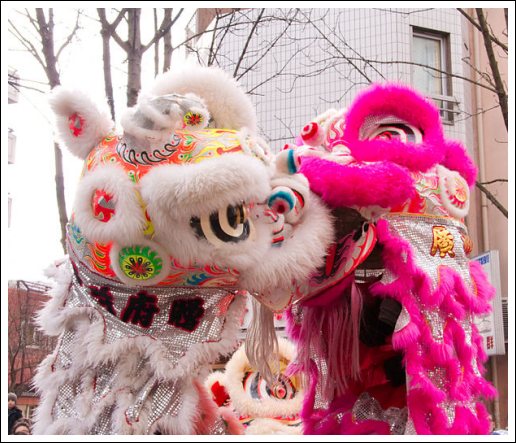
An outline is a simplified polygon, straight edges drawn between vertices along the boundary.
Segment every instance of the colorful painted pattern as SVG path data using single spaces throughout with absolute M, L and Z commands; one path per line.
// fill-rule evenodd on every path
M 127 247 L 122 249 L 119 254 L 119 260 L 120 268 L 125 275 L 131 279 L 145 281 L 159 274 L 162 268 L 162 260 L 157 253 L 148 247 L 143 247 L 135 246 L 133 247 Z
M 174 258 L 170 258 L 171 269 L 169 275 L 156 286 L 184 286 L 217 287 L 237 287 L 239 279 L 239 271 L 232 269 L 219 267 L 215 265 L 202 264 L 184 265 Z M 91 269 L 105 277 L 117 277 L 112 269 L 109 255 L 112 245 L 87 241 L 82 235 L 78 226 L 71 222 L 68 227 L 69 247 L 73 248 L 78 257 L 85 261 Z M 141 276 L 137 280 L 145 281 L 150 277 L 148 267 L 144 267 L 144 263 L 150 262 L 153 267 L 151 257 L 145 260 L 145 254 L 141 254 L 142 260 L 141 266 L 138 262 L 138 254 L 134 255 L 127 253 L 125 257 L 128 266 L 132 265 L 130 258 L 135 259 L 135 264 L 132 268 L 134 272 L 141 270 Z M 121 261 L 121 268 L 124 272 L 129 270 L 124 268 Z M 123 251 L 130 248 L 124 248 Z
M 89 171 L 102 164 L 118 163 L 126 170 L 132 180 L 136 182 L 154 166 L 158 164 L 194 164 L 229 153 L 245 153 L 238 132 L 233 130 L 223 129 L 204 129 L 195 131 L 179 130 L 173 133 L 169 142 L 151 152 L 133 147 L 128 147 L 126 141 L 123 137 L 113 136 L 106 137 L 90 154 L 87 159 L 87 170 Z

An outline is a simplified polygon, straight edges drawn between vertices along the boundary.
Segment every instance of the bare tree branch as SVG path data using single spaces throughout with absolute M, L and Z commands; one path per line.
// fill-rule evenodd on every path
M 79 28 L 79 20 L 81 13 L 79 9 L 77 12 L 76 22 L 74 28 L 63 43 L 58 50 L 56 55 L 56 59 L 58 60 L 61 53 L 65 47 L 69 45 L 74 37 Z
M 273 49 L 277 43 L 285 34 L 291 25 L 299 11 L 297 9 L 293 18 L 287 22 L 285 29 L 270 43 L 267 48 L 261 55 L 261 56 L 256 59 L 256 61 L 246 68 L 243 73 L 242 73 L 235 78 L 241 79 L 244 75 L 255 67 L 269 52 L 269 51 Z
M 476 187 L 483 193 L 484 193 L 487 199 L 492 202 L 495 207 L 507 218 L 508 218 L 508 212 L 507 210 L 497 199 L 481 182 L 477 181 L 476 183 Z
M 307 22 L 311 24 L 314 28 L 333 48 L 337 53 L 351 64 L 355 70 L 359 73 L 365 78 L 368 83 L 372 83 L 372 81 L 359 67 L 354 64 L 352 60 L 348 57 L 331 41 L 327 37 L 321 30 L 304 12 L 300 10 L 301 14 L 306 18 Z
M 119 35 L 117 34 L 116 29 L 121 20 L 124 18 L 127 11 L 127 9 L 122 9 L 119 13 L 115 19 L 111 24 L 107 21 L 105 13 L 105 9 L 99 8 L 97 10 L 101 23 L 109 34 L 126 53 L 129 49 L 129 44 L 127 41 L 123 41 Z
M 12 21 L 8 20 L 10 26 L 9 31 L 28 51 L 32 54 L 41 66 L 45 69 L 45 65 L 40 55 L 32 43 L 25 38 L 18 30 Z
M 461 8 L 457 8 L 457 9 L 469 22 L 473 24 L 474 27 L 482 33 L 483 32 L 481 27 L 465 10 Z M 506 53 L 508 53 L 508 46 L 496 38 L 492 31 L 488 33 L 487 38 L 488 38 L 493 42 L 502 48 L 505 52 Z
M 169 71 L 171 64 L 171 60 L 173 51 L 172 44 L 172 39 L 171 28 L 163 36 L 164 43 L 163 64 L 163 72 Z M 171 20 L 173 9 L 171 8 L 165 8 L 164 13 L 164 20 L 170 22 Z
M 490 66 L 496 87 L 496 93 L 498 96 L 500 107 L 506 128 L 508 131 L 508 102 L 507 93 L 504 86 L 498 66 L 497 60 L 493 50 L 492 43 L 489 37 L 489 32 L 487 23 L 482 9 L 478 8 L 476 11 L 483 37 L 484 43 Z
M 175 24 L 182 14 L 185 8 L 181 8 L 178 13 L 173 20 L 167 22 L 167 17 L 165 16 L 159 29 L 155 34 L 151 40 L 147 45 L 143 45 L 142 52 L 144 52 L 148 49 L 157 41 L 165 35 L 171 28 Z
M 414 62 L 407 61 L 393 60 L 375 60 L 367 59 L 366 61 L 370 63 L 379 64 L 402 64 L 406 65 L 419 66 L 450 77 L 458 78 L 481 87 L 492 92 L 497 93 L 497 90 L 494 88 L 466 77 L 454 73 L 450 73 L 430 66 Z M 346 58 L 349 59 L 354 59 L 352 58 Z
M 495 179 L 490 181 L 484 182 L 480 182 L 480 184 L 485 185 L 487 185 L 500 182 L 504 183 L 508 183 L 508 179 L 503 179 L 499 178 L 501 179 Z
M 264 13 L 265 9 L 266 8 L 262 8 L 250 31 L 242 51 L 236 65 L 233 73 L 233 77 L 237 77 L 239 67 L 246 53 L 254 32 Z

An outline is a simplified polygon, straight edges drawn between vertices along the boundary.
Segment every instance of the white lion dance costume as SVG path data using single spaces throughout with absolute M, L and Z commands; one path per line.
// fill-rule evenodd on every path
M 296 353 L 295 346 L 286 339 L 278 338 L 279 362 L 279 373 L 275 384 L 271 387 L 256 368 L 251 365 L 245 353 L 245 344 L 240 347 L 226 364 L 224 372 L 214 372 L 206 379 L 205 383 L 215 402 L 221 409 L 230 408 L 236 413 L 240 421 L 244 425 L 246 434 L 301 434 L 302 430 L 300 414 L 304 391 L 300 378 L 296 376 L 289 377 L 286 373 L 289 364 L 294 361 Z
M 61 138 L 73 153 L 86 160 L 66 238 L 70 257 L 54 269 L 55 284 L 51 299 L 39 315 L 39 324 L 47 334 L 60 337 L 56 350 L 40 366 L 35 382 L 42 399 L 36 415 L 35 433 L 90 434 L 145 434 L 242 433 L 242 426 L 228 414 L 221 415 L 202 385 L 209 364 L 236 347 L 236 333 L 245 308 L 244 289 L 274 296 L 270 288 L 286 287 L 292 281 L 304 281 L 320 264 L 334 233 L 328 211 L 308 189 L 307 180 L 296 172 L 295 156 L 290 155 L 274 169 L 267 147 L 256 135 L 256 118 L 250 102 L 234 81 L 217 69 L 199 67 L 162 75 L 147 94 L 140 96 L 137 106 L 123 115 L 123 135 L 114 134 L 112 121 L 84 95 L 59 89 L 51 99 Z M 284 192 L 290 198 L 295 191 L 296 201 L 290 208 L 274 209 Z

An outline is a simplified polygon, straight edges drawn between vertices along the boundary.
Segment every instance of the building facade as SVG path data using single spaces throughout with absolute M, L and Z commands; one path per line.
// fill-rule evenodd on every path
M 49 298 L 47 294 L 50 287 L 44 284 L 19 280 L 9 282 L 8 293 L 8 378 L 9 392 L 15 392 L 18 397 L 17 405 L 22 411 L 25 417 L 30 417 L 34 408 L 38 403 L 39 399 L 32 385 L 32 380 L 38 365 L 45 357 L 53 351 L 57 339 L 44 335 L 37 327 L 35 323 L 35 315 Z

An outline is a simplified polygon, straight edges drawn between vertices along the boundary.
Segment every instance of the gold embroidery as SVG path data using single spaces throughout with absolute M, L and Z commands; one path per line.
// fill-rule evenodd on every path
M 453 235 L 449 232 L 447 228 L 443 226 L 433 226 L 433 240 L 431 249 L 430 254 L 434 257 L 438 250 L 441 258 L 443 258 L 448 254 L 451 258 L 455 257 L 455 252 L 453 251 L 454 245 L 454 240 Z

